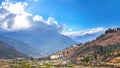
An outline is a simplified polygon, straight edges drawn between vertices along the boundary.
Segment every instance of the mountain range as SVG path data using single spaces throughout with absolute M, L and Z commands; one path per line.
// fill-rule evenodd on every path
M 53 30 L 42 30 L 42 31 L 38 29 L 33 29 L 32 30 L 28 30 L 24 31 L 26 30 L 21 31 L 23 30 L 19 31 L 1 31 L 0 34 L 5 36 L 3 37 L 1 36 L 0 40 L 1 40 L 9 44 L 22 53 L 23 53 L 29 56 L 38 57 L 46 56 L 53 53 L 64 49 L 65 48 L 66 48 L 72 45 L 78 43 L 74 41 L 68 37 L 60 34 L 56 32 Z
M 7 58 L 24 57 L 30 56 L 37 57 L 50 56 L 50 54 L 52 55 L 61 54 L 65 57 L 64 58 L 71 60 L 72 58 L 72 61 L 76 60 L 80 60 L 81 57 L 84 58 L 85 61 L 87 57 L 88 62 L 93 60 L 90 58 L 94 58 L 96 60 L 106 61 L 110 61 L 119 56 L 120 46 L 120 28 L 113 28 L 105 31 L 105 33 L 99 36 L 94 40 L 81 44 L 79 44 L 68 37 L 60 34 L 56 32 L 51 30 L 47 30 L 43 31 L 42 32 L 37 30 L 22 31 L 14 32 L 16 31 L 5 32 L 1 31 L 0 40 L 0 58 Z M 55 53 L 56 52 L 58 53 Z
M 96 33 L 81 35 L 83 36 L 79 35 L 82 33 L 76 35 L 74 34 L 67 36 L 69 35 L 64 35 L 57 32 L 56 30 L 52 29 L 43 29 L 45 30 L 38 28 L 31 28 L 33 29 L 22 30 L 16 31 L 12 31 L 0 30 L 0 41 L 2 41 L 8 44 L 13 47 L 18 51 L 21 53 L 22 53 L 30 57 L 32 56 L 33 57 L 41 57 L 46 56 L 51 54 L 62 50 L 71 46 L 75 44 L 78 44 L 78 42 L 85 42 L 95 38 L 97 36 L 103 33 L 102 31 Z

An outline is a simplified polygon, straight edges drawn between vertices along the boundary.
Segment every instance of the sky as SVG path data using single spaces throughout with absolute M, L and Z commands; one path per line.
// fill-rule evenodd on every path
M 33 15 L 38 15 L 42 16 L 43 19 L 46 20 L 49 18 L 47 17 L 54 17 L 56 21 L 60 24 L 64 24 L 68 29 L 69 27 L 69 31 L 77 31 L 89 29 L 102 27 L 102 28 L 119 27 L 120 25 L 120 8 L 119 10 L 120 4 L 120 0 L 8 0 L 14 3 L 17 2 L 26 2 L 28 4 L 25 8 L 24 11 Z M 0 0 L 0 4 L 1 3 L 5 0 Z
M 55 17 L 59 23 L 61 23 L 65 24 L 71 28 L 72 29 L 76 31 L 79 30 L 90 29 L 88 28 L 103 27 L 107 28 L 111 27 L 120 26 L 120 8 L 119 10 L 120 4 L 120 0 L 51 0 L 53 1 L 49 0 L 37 0 L 39 1 L 35 2 L 35 6 L 39 6 L 37 9 L 36 7 L 31 11 L 28 10 L 28 12 L 35 14 L 38 14 L 42 16 L 46 19 L 50 15 Z

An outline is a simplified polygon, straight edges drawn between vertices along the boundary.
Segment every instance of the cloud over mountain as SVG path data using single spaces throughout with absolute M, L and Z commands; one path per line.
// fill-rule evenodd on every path
M 76 41 L 80 43 L 85 43 L 86 42 L 94 39 L 98 36 L 104 33 L 106 29 L 107 28 L 99 27 L 98 28 L 94 28 L 83 31 L 79 31 L 73 32 L 72 31 L 66 32 L 61 33 L 69 37 L 75 41 Z
M 47 21 L 46 19 L 45 21 L 42 16 L 38 15 L 32 15 L 32 14 L 25 11 L 26 6 L 30 5 L 26 2 L 11 2 L 10 0 L 6 0 L 3 2 L 2 3 L 0 7 L 0 29 L 3 30 L 12 31 L 25 30 L 36 29 L 37 27 L 37 31 L 39 29 L 40 31 L 51 30 L 55 32 L 57 32 L 61 34 L 65 35 L 78 42 L 81 42 L 81 41 L 81 40 L 82 38 L 87 36 L 88 37 L 89 35 L 89 39 L 86 40 L 85 38 L 85 41 L 82 41 L 83 43 L 84 42 L 91 40 L 97 36 L 103 33 L 105 29 L 106 28 L 101 28 L 101 27 L 90 29 L 83 31 L 79 31 L 75 32 L 71 31 L 73 29 L 68 28 L 65 24 L 63 25 L 59 24 L 55 18 L 56 17 L 48 17 Z
M 27 49 L 31 54 L 30 56 L 38 57 L 43 56 L 50 54 L 54 52 L 56 52 L 72 45 L 78 43 L 74 41 L 68 37 L 60 34 L 63 29 L 63 26 L 59 24 L 58 23 L 54 17 L 48 17 L 47 21 L 46 19 L 45 21 L 42 16 L 38 15 L 32 15 L 32 14 L 25 11 L 25 7 L 29 4 L 25 2 L 19 2 L 13 3 L 9 1 L 4 1 L 0 7 L 0 10 L 3 10 L 1 11 L 0 12 L 0 27 L 1 25 L 0 30 L 0 34 L 10 38 L 13 39 L 20 41 L 26 44 L 29 44 L 24 46 L 27 46 L 23 48 L 25 48 L 26 51 Z M 28 46 L 29 46 L 34 49 L 36 50 L 30 50 L 30 51 L 28 50 Z M 21 47 L 23 46 L 19 45 L 21 46 L 16 48 L 16 49 L 21 50 L 22 50 Z M 31 52 L 35 51 L 35 54 L 31 53 Z M 21 51 L 25 53 L 27 52 L 25 51 Z M 15 44 L 11 44 L 14 46 L 15 46 Z M 8 42 L 7 40 L 4 41 Z M 16 44 L 16 45 L 20 46 L 17 44 Z M 29 55 L 28 53 L 27 55 Z
M 13 3 L 9 1 L 5 0 L 7 1 L 2 2 L 1 6 L 0 7 L 0 26 L 1 26 L 0 28 L 6 30 L 10 31 L 17 30 L 23 30 L 32 28 L 37 27 L 41 28 L 41 29 L 45 28 L 44 29 L 54 30 L 58 32 L 60 32 L 62 29 L 63 28 L 62 25 L 59 25 L 54 17 L 48 17 L 48 19 L 46 22 L 42 17 L 42 16 L 37 15 L 33 16 L 33 15 L 25 11 L 25 7 L 29 4 L 25 2 L 19 2 Z
M 76 35 L 74 36 L 79 35 L 80 35 L 80 36 L 88 34 L 92 34 L 100 32 L 104 32 L 106 29 L 102 27 L 96 27 L 98 28 L 94 28 L 83 31 L 73 31 L 75 32 L 71 31 L 67 32 L 63 32 L 64 35 Z

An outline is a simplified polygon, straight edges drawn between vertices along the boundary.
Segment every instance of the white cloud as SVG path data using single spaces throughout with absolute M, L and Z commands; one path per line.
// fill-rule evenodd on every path
M 69 36 L 73 35 L 71 36 L 77 36 L 75 35 L 80 36 L 88 34 L 92 34 L 100 32 L 104 32 L 106 29 L 107 28 L 99 27 L 98 28 L 94 28 L 83 31 L 77 31 L 73 32 L 75 31 L 70 31 L 62 32 L 62 34 Z
M 2 20 L 1 24 L 1 28 L 9 30 L 7 29 L 12 28 L 12 26 L 14 23 L 14 18 L 17 16 L 14 14 L 10 14 L 6 15 L 6 17 Z
M 26 16 L 20 15 L 18 16 L 16 16 L 14 20 L 15 20 L 15 24 L 13 24 L 13 29 L 24 29 L 31 27 L 30 26 L 29 22 L 26 18 Z M 19 21 L 18 22 L 18 20 L 19 20 Z M 22 27 L 23 28 L 21 28 L 21 27 Z
M 0 21 L 2 21 L 6 16 L 8 12 L 6 9 L 2 8 L 0 8 Z
M 13 4 L 8 1 L 4 1 L 6 2 L 2 2 L 2 6 L 0 7 L 7 9 L 5 10 L 9 11 L 9 13 L 17 14 L 21 14 L 24 13 L 25 6 L 27 6 L 27 3 L 25 2 L 18 2 L 14 4 Z
M 63 27 L 62 34 L 65 34 L 73 31 L 71 28 L 64 24 L 63 23 Z
M 3 4 L 0 6 L 0 11 L 1 9 L 0 14 L 0 24 L 1 28 L 5 29 L 6 30 L 16 30 L 29 28 L 31 26 L 28 19 L 26 18 L 29 16 L 30 16 L 32 15 L 24 11 L 25 7 L 26 5 L 27 7 L 27 3 L 25 2 L 20 2 L 14 3 L 14 4 L 7 0 L 1 3 Z
M 50 29 L 48 30 L 53 30 L 59 32 L 62 30 L 62 26 L 58 24 L 55 18 L 53 17 L 48 17 L 48 20 L 46 21 L 44 21 L 43 17 L 39 15 L 37 15 L 33 16 L 32 14 L 25 12 L 25 7 L 29 4 L 25 2 L 20 2 L 12 3 L 9 1 L 7 0 L 1 3 L 3 4 L 0 6 L 0 25 L 2 29 L 11 31 L 18 30 L 23 30 L 36 27 L 43 30 Z
M 2 2 L 2 5 L 0 7 L 0 24 L 1 28 L 5 29 L 6 30 L 20 30 L 32 28 L 36 27 L 42 29 L 46 29 L 53 30 L 58 32 L 65 31 L 61 33 L 65 35 L 77 35 L 77 34 L 79 35 L 90 34 L 104 30 L 104 28 L 98 27 L 100 28 L 95 28 L 84 31 L 82 31 L 72 32 L 72 29 L 69 28 L 64 25 L 58 24 L 57 19 L 56 21 L 55 17 L 48 17 L 48 19 L 49 20 L 45 21 L 42 16 L 38 15 L 33 16 L 32 14 L 25 12 L 25 7 L 29 4 L 25 2 L 23 2 L 11 3 L 11 2 L 7 0 L 7 1 Z
M 56 17 L 48 17 L 48 20 L 44 22 L 46 23 L 44 24 L 47 24 L 49 30 L 50 29 L 56 31 L 60 33 L 61 33 L 61 32 L 63 29 L 64 28 L 63 25 L 59 24 L 58 23 L 56 19 L 54 18 Z
M 58 24 L 55 18 L 53 17 L 48 17 L 48 20 L 45 22 L 49 25 L 58 25 Z
M 33 17 L 33 21 L 39 21 L 44 22 L 44 18 L 43 20 L 42 16 L 36 15 Z
M 83 31 L 71 31 L 63 32 L 62 34 L 67 36 L 71 38 L 71 39 L 80 43 L 84 43 L 88 41 L 90 41 L 94 39 L 96 39 L 96 37 L 97 37 L 105 32 L 106 28 L 101 27 L 97 27 L 97 28 L 88 29 Z

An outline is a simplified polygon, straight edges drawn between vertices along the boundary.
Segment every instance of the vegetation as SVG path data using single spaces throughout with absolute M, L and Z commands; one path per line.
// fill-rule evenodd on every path
M 0 59 L 0 68 L 93 68 L 93 66 L 91 67 L 92 66 L 87 66 L 79 65 L 71 63 L 63 63 L 64 61 L 61 62 L 59 59 L 59 61 L 55 60 L 29 60 L 20 58 L 18 59 Z M 84 64 L 88 64 L 90 63 L 87 63 L 88 59 L 88 57 L 86 57 Z M 101 66 L 96 66 L 94 67 L 99 68 L 100 67 L 101 68 Z M 106 66 L 109 67 L 111 66 Z
M 22 58 L 19 58 L 15 59 L 5 59 L 7 60 L 3 59 L 0 59 L 0 68 L 48 68 L 61 67 L 72 67 L 75 65 L 72 63 L 65 63 L 65 61 L 61 60 L 37 60 L 39 59 L 30 60 Z
M 79 60 L 79 62 L 80 60 L 82 64 L 87 65 L 85 64 L 90 65 L 88 64 L 93 65 L 93 64 L 96 65 L 101 65 L 102 62 L 105 64 L 109 63 L 111 60 L 117 57 L 120 57 L 120 44 L 116 44 L 114 45 L 104 46 L 96 45 L 98 46 L 86 47 L 85 45 L 84 49 L 81 50 L 76 53 L 77 55 L 77 56 L 84 53 L 89 52 L 89 53 L 85 55 L 87 56 L 82 56 L 83 58 Z M 92 51 L 94 52 L 90 54 L 91 51 Z M 118 62 L 115 64 L 120 63 L 120 61 Z M 113 65 L 114 65 L 114 63 L 110 64 Z

